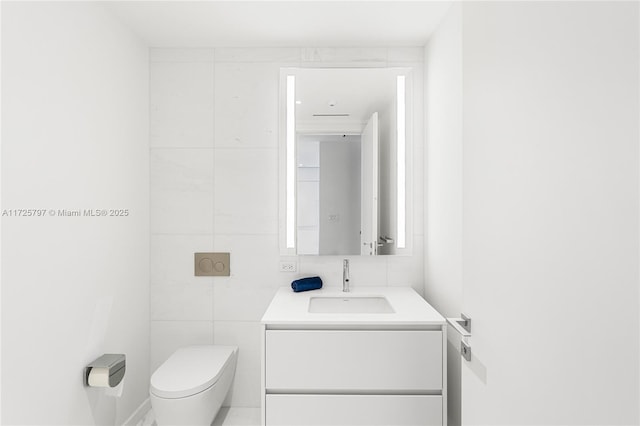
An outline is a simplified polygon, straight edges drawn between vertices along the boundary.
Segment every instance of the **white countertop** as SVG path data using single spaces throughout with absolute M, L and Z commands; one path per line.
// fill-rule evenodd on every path
M 295 293 L 290 287 L 283 287 L 277 292 L 262 318 L 262 323 L 266 325 L 388 325 L 408 325 L 429 326 L 446 324 L 446 320 L 414 290 L 409 287 L 353 287 L 349 293 L 342 292 L 340 288 L 326 288 Z M 385 296 L 395 313 L 309 313 L 308 309 L 311 297 L 344 297 L 347 296 L 369 296 Z

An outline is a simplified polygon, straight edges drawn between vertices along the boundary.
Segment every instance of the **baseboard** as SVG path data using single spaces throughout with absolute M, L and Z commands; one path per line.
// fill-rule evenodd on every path
M 148 397 L 132 414 L 123 424 L 123 426 L 136 426 L 140 421 L 144 419 L 145 415 L 150 411 L 151 407 L 150 399 Z

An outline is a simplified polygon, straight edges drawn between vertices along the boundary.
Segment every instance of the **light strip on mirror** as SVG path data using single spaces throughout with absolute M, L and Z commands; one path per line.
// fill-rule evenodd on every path
M 295 75 L 288 75 L 286 82 L 286 248 L 295 248 Z
M 406 178 L 406 140 L 405 87 L 405 76 L 397 76 L 397 170 L 397 233 L 397 248 L 405 248 L 406 244 L 406 190 L 405 186 Z

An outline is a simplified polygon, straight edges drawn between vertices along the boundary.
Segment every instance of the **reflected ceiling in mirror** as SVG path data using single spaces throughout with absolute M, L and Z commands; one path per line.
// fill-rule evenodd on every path
M 396 97 L 396 81 L 397 69 L 382 68 L 366 69 L 306 69 L 298 70 L 295 74 L 296 87 L 295 96 L 295 117 L 296 133 L 361 133 L 373 112 L 382 110 L 395 101 Z

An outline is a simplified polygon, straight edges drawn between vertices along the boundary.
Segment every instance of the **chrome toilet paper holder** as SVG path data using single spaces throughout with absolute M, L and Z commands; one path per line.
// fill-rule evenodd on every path
M 120 383 L 124 377 L 126 366 L 126 356 L 123 354 L 104 354 L 86 366 L 84 374 L 84 382 L 85 386 L 95 386 L 90 383 L 90 376 L 95 368 L 94 374 L 99 371 L 102 373 L 108 372 L 108 386 L 114 388 Z

